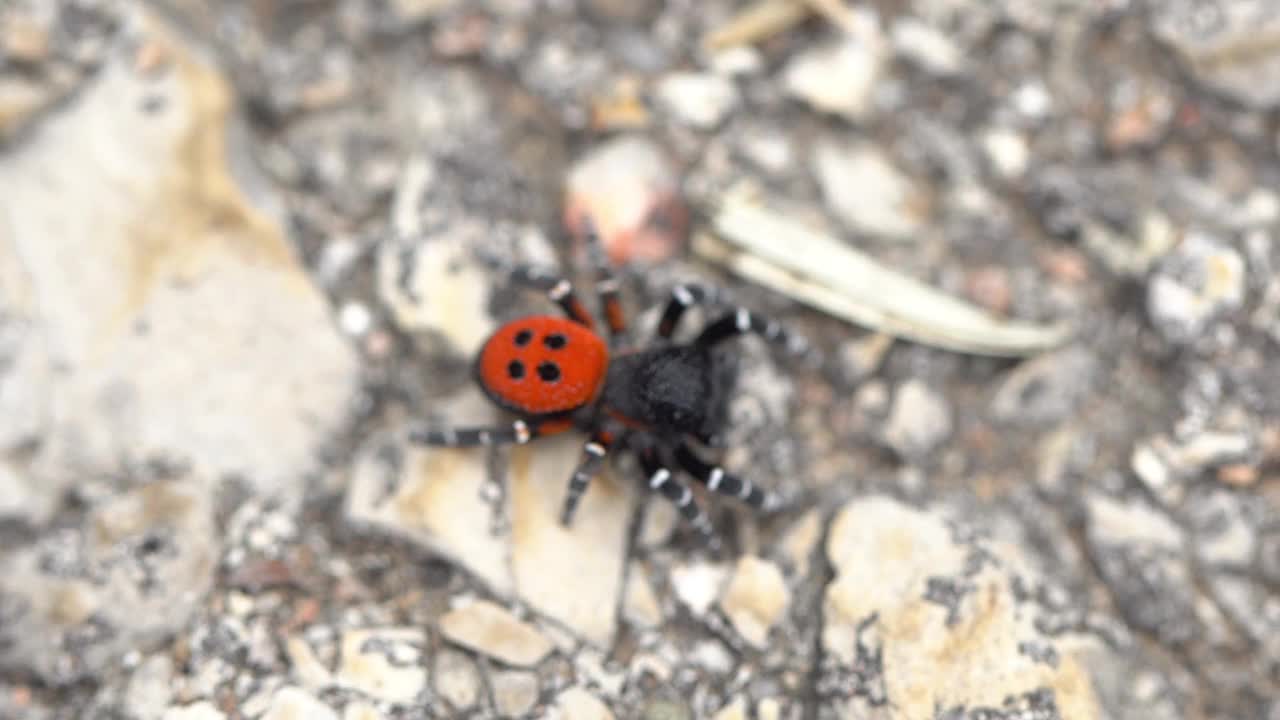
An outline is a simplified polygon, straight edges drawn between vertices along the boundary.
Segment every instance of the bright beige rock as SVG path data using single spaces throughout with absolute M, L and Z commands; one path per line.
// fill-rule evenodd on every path
M 575 432 L 547 438 L 512 450 L 510 458 L 509 485 L 512 531 L 512 564 L 518 595 L 534 609 L 567 625 L 586 641 L 605 649 L 611 644 L 615 631 L 625 569 L 627 534 L 633 509 L 633 485 L 607 469 L 594 479 L 579 504 L 570 528 L 563 527 L 559 517 L 568 480 L 581 458 L 585 437 Z
M 614 720 L 615 716 L 604 703 L 588 691 L 580 687 L 573 687 L 561 693 L 552 709 L 552 717 L 558 720 Z
M 386 702 L 409 703 L 426 688 L 427 673 L 421 656 L 427 640 L 426 633 L 419 628 L 377 628 L 347 631 L 342 637 L 341 664 L 335 679 L 339 684 L 357 689 L 370 696 Z
M 754 556 L 747 555 L 740 558 L 733 575 L 719 601 L 721 607 L 739 634 L 755 647 L 763 649 L 767 644 L 770 629 L 782 618 L 789 603 L 790 594 L 781 572 L 775 564 Z
M 883 656 L 883 683 L 889 702 L 902 720 L 934 718 L 937 707 L 999 707 L 1007 699 L 1045 687 L 1053 689 L 1056 705 L 1065 720 L 1087 720 L 1098 717 L 1100 711 L 1081 654 L 1093 646 L 1089 641 L 1070 642 L 1041 634 L 1036 628 L 1034 608 L 1021 608 L 1012 593 L 1010 574 L 1030 575 L 1013 548 L 978 541 L 958 542 L 943 518 L 884 497 L 872 497 L 849 502 L 832 523 L 826 548 L 837 575 L 826 591 L 822 648 L 836 662 L 852 666 L 860 643 Z M 930 582 L 952 576 L 963 578 L 964 590 L 950 607 L 930 597 Z M 999 563 L 985 562 L 975 574 L 968 564 L 975 543 L 999 558 Z M 1054 649 L 1056 663 L 1041 662 L 1020 650 L 1027 643 Z M 845 717 L 861 717 L 866 708 L 853 703 L 840 714 Z
M 553 650 L 553 644 L 533 626 L 518 619 L 504 608 L 487 601 L 476 601 L 463 607 L 454 610 L 441 617 L 439 623 L 440 631 L 448 640 L 513 666 L 530 667 L 537 664 Z

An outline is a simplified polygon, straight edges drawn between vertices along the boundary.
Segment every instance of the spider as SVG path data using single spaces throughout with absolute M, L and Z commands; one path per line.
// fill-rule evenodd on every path
M 707 324 L 691 343 L 676 343 L 672 338 L 685 312 L 694 305 L 712 303 L 717 296 L 707 285 L 685 284 L 674 286 L 660 318 L 654 343 L 644 347 L 626 347 L 627 324 L 619 298 L 619 284 L 600 248 L 595 229 L 587 222 L 583 230 L 596 272 L 595 288 L 609 333 L 608 341 L 597 333 L 595 323 L 566 278 L 521 265 L 508 267 L 509 276 L 516 285 L 542 292 L 563 310 L 564 315 L 528 315 L 503 324 L 484 342 L 474 360 L 473 379 L 492 402 L 517 418 L 507 426 L 442 429 L 413 429 L 409 440 L 429 446 L 464 447 L 527 443 L 534 439 L 577 428 L 588 435 L 581 460 L 570 477 L 560 516 L 561 525 L 569 527 L 581 498 L 611 451 L 624 447 L 635 452 L 650 488 L 671 502 L 713 550 L 720 546 L 708 518 L 688 486 L 670 469 L 676 466 L 714 492 L 733 497 L 758 511 L 771 511 L 779 505 L 776 496 L 704 459 L 690 445 L 690 438 L 708 446 L 716 444 L 724 420 L 712 410 L 726 392 L 713 348 L 730 339 L 751 332 L 797 356 L 807 352 L 807 344 L 774 321 L 739 306 Z

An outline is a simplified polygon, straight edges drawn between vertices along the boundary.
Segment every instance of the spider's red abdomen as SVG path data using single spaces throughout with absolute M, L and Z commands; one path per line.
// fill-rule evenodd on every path
M 545 415 L 569 411 L 587 404 L 597 396 L 604 381 L 609 360 L 608 346 L 600 337 L 583 325 L 561 317 L 541 315 L 521 318 L 503 325 L 485 342 L 477 358 L 476 375 L 481 387 L 495 402 L 512 411 L 528 415 Z

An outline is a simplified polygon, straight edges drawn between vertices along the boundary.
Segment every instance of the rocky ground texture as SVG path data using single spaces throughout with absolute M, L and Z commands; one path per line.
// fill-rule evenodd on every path
M 1280 720 L 1280 9 L 1265 0 L 916 0 L 912 2 L 516 0 L 168 0 L 10 0 L 0 3 L 0 717 L 164 720 L 466 718 L 1154 720 L 1188 718 Z M 583 439 L 574 433 L 516 448 L 446 452 L 405 442 L 414 423 L 482 423 L 499 417 L 470 382 L 468 356 L 497 324 L 544 301 L 512 290 L 485 256 L 577 268 L 569 231 L 595 216 L 622 275 L 638 334 L 652 333 L 655 307 L 678 280 L 704 279 L 811 338 L 819 361 L 794 365 L 750 338 L 739 343 L 724 464 L 781 493 L 784 506 L 767 516 L 706 496 L 726 551 L 710 554 L 622 458 L 591 486 L 569 530 L 555 520 Z M 685 246 L 708 222 L 704 199 L 743 180 L 886 265 L 1002 317 L 1073 325 L 1071 341 L 1030 359 L 976 357 L 873 333 L 725 272 Z

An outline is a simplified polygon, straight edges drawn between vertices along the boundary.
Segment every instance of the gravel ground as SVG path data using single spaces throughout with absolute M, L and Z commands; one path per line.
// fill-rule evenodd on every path
M 407 0 L 8 0 L 0 4 L 0 719 L 508 718 L 1048 720 L 1090 718 L 1280 720 L 1280 208 L 1280 8 L 1264 0 L 827 1 Z M 470 356 L 500 322 L 551 304 L 513 288 L 492 258 L 561 268 L 591 289 L 574 238 L 589 214 L 619 270 L 635 337 L 651 337 L 672 286 L 701 280 L 807 338 L 815 351 L 802 363 L 748 337 L 722 355 L 730 392 L 722 463 L 782 498 L 768 514 L 698 489 L 725 549 L 712 553 L 623 456 L 590 485 L 570 529 L 556 518 L 584 439 L 574 432 L 514 448 L 443 451 L 406 442 L 409 428 L 499 421 L 470 377 Z M 998 319 L 1071 325 L 1070 339 L 1030 358 L 980 357 L 874 332 L 730 272 L 699 249 L 720 196 L 744 182 L 791 218 Z

